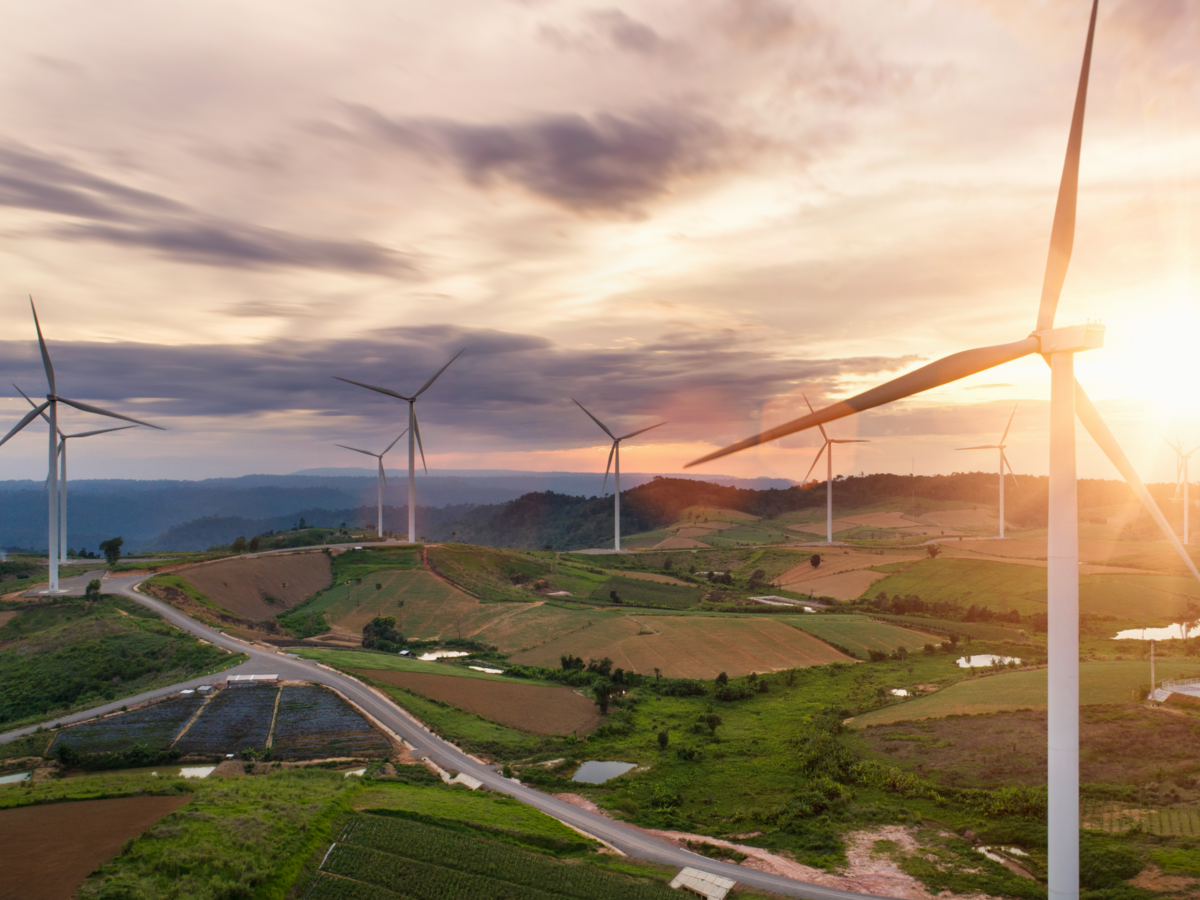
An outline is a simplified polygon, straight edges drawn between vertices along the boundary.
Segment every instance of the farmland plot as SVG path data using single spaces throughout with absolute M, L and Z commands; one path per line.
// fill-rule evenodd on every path
M 335 694 L 323 687 L 313 685 L 289 686 L 282 688 L 271 746 L 272 756 L 277 759 L 310 759 L 335 757 L 382 758 L 391 754 L 391 744 L 371 727 L 365 718 Z
M 699 602 L 702 592 L 701 588 L 647 580 L 635 577 L 615 576 L 594 589 L 591 594 L 591 599 L 607 603 L 613 602 L 612 594 L 616 594 L 621 603 L 630 606 L 640 606 L 660 608 L 683 609 L 693 607 Z
M 304 552 L 224 560 L 181 570 L 177 574 L 218 605 L 240 616 L 253 620 L 270 618 L 299 604 L 332 581 L 330 557 L 322 552 Z
M 166 749 L 171 745 L 180 731 L 204 702 L 204 698 L 196 695 L 188 697 L 177 697 L 126 713 L 84 723 L 61 731 L 51 746 L 51 751 L 61 745 L 67 745 L 82 754 L 120 752 L 140 743 L 153 750 Z
M 175 746 L 185 755 L 221 755 L 246 749 L 264 750 L 270 730 L 278 689 L 272 686 L 258 685 L 222 690 L 209 704 Z
M 909 651 L 920 650 L 925 643 L 940 643 L 941 638 L 900 627 L 872 621 L 863 616 L 841 615 L 808 615 L 804 617 L 789 618 L 785 620 L 792 626 L 839 647 L 847 649 L 861 658 L 867 658 L 871 649 L 889 653 L 901 647 Z

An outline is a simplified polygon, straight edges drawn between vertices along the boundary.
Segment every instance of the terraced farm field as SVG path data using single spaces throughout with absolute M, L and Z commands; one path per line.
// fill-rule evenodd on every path
M 180 731 L 204 702 L 204 698 L 194 695 L 189 697 L 177 697 L 120 715 L 92 721 L 62 730 L 51 745 L 51 749 L 64 744 L 83 754 L 117 752 L 140 742 L 152 750 L 169 748 Z
M 370 726 L 366 719 L 330 690 L 316 685 L 285 685 L 281 691 L 275 725 L 271 738 L 272 757 L 281 760 L 349 757 L 358 758 L 384 758 L 391 754 L 391 744 L 385 737 Z
M 724 671 L 731 676 L 824 664 L 852 659 L 825 643 L 786 624 L 764 618 L 628 615 L 609 619 L 513 656 L 511 661 L 525 664 L 557 666 L 561 655 L 569 653 L 586 659 L 610 657 L 615 667 L 650 675 L 656 667 L 667 677 L 711 678 Z
M 273 617 L 297 605 L 331 583 L 330 556 L 317 550 L 295 553 L 231 559 L 180 570 L 176 574 L 218 605 L 242 617 L 257 621 Z
M 625 576 L 615 576 L 602 584 L 592 591 L 591 598 L 604 603 L 611 603 L 611 594 L 615 592 L 623 605 L 657 608 L 684 609 L 695 606 L 699 601 L 703 592 L 700 587 L 684 586 L 642 578 Z
M 275 686 L 257 685 L 222 690 L 208 704 L 199 717 L 177 742 L 176 747 L 185 755 L 217 756 L 246 749 L 264 750 L 269 733 L 278 692 Z
M 918 651 L 927 643 L 939 644 L 942 639 L 936 636 L 871 620 L 863 616 L 821 614 L 802 617 L 787 617 L 783 621 L 822 640 L 846 649 L 863 659 L 868 658 L 870 650 L 890 653 L 901 647 L 911 652 Z

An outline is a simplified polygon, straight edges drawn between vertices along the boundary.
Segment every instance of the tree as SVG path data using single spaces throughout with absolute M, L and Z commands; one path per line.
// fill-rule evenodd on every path
M 258 536 L 254 536 L 249 541 L 247 547 L 248 551 L 252 553 L 257 553 L 261 545 L 260 540 Z
M 751 573 L 749 580 L 749 587 L 752 589 L 756 589 L 768 584 L 768 581 L 764 569 L 756 569 Z
M 94 601 L 98 599 L 101 593 L 102 586 L 100 579 L 91 579 L 88 583 L 85 589 L 85 598 L 90 601 Z
M 403 635 L 395 628 L 396 620 L 394 616 L 380 617 L 376 616 L 363 627 L 362 646 L 367 649 L 374 649 L 389 652 L 396 652 L 402 647 L 405 641 Z
M 665 571 L 669 571 L 673 568 L 673 563 L 671 557 L 667 556 L 664 561 L 663 567 L 662 567 Z
M 121 549 L 123 545 L 123 538 L 119 536 L 102 542 L 99 546 L 100 550 L 104 555 L 109 566 L 116 565 L 121 555 Z
M 623 602 L 619 596 L 616 590 L 610 590 L 610 600 L 615 604 L 620 604 Z
M 818 568 L 821 562 L 821 558 L 819 554 L 813 554 L 810 558 L 810 565 L 814 568 Z
M 612 685 L 607 682 L 601 682 L 596 685 L 595 690 L 596 704 L 600 709 L 601 715 L 607 715 L 612 692 Z
M 239 554 L 245 553 L 247 548 L 247 539 L 243 536 L 239 536 L 234 541 L 231 548 L 234 553 Z
M 715 713 L 710 713 L 703 717 L 703 721 L 708 727 L 711 734 L 715 736 L 717 727 L 723 724 L 721 716 Z
M 722 671 L 715 679 L 715 683 L 719 686 L 724 686 L 728 684 L 729 678 L 726 672 Z
M 654 671 L 656 683 L 661 679 L 661 669 L 655 666 Z
M 658 743 L 661 750 L 665 750 L 669 743 L 669 733 L 666 729 L 658 733 L 657 738 Z
M 927 544 L 926 550 L 928 558 L 935 559 L 941 554 L 941 546 L 937 544 Z

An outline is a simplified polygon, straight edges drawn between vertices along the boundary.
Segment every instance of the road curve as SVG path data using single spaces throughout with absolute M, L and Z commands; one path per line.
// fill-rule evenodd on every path
M 250 660 L 227 672 L 122 700 L 57 720 L 65 723 L 86 719 L 129 703 L 178 691 L 181 687 L 220 679 L 231 673 L 277 674 L 284 678 L 321 683 L 336 689 L 414 747 L 418 756 L 425 756 L 445 769 L 451 769 L 473 777 L 495 792 L 503 793 L 613 845 L 630 856 L 672 866 L 692 866 L 750 886 L 788 896 L 818 900 L 851 900 L 876 896 L 820 886 L 712 860 L 650 836 L 633 827 L 580 808 L 509 779 L 428 731 L 419 721 L 383 695 L 354 678 L 307 660 L 296 658 L 246 642 L 199 623 L 168 604 L 136 591 L 136 586 L 147 574 L 105 578 L 105 592 L 122 594 L 151 609 L 176 626 L 219 647 L 249 656 Z M 0 736 L 1 743 L 36 729 L 32 726 Z

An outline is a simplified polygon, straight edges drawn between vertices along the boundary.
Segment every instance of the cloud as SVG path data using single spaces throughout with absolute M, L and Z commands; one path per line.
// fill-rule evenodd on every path
M 233 222 L 198 212 L 177 201 L 88 173 L 74 165 L 25 148 L 0 145 L 0 206 L 35 210 L 73 221 L 48 228 L 54 238 L 70 241 L 91 241 L 150 249 L 170 259 L 228 268 L 309 268 L 409 277 L 417 272 L 414 263 L 402 254 L 368 241 L 334 240 L 303 236 L 241 222 Z
M 670 52 L 670 44 L 650 27 L 634 19 L 619 9 L 611 8 L 592 12 L 590 18 L 597 30 L 607 38 L 616 49 L 648 56 L 657 56 Z
M 590 118 L 575 114 L 549 115 L 515 124 L 475 125 L 441 119 L 390 119 L 371 109 L 359 107 L 356 112 L 362 124 L 394 145 L 432 160 L 449 159 L 469 182 L 483 187 L 500 180 L 521 186 L 533 194 L 577 213 L 637 212 L 644 203 L 667 192 L 674 185 L 727 166 L 734 154 L 734 140 L 716 121 L 680 110 L 661 109 L 625 116 L 603 113 Z

